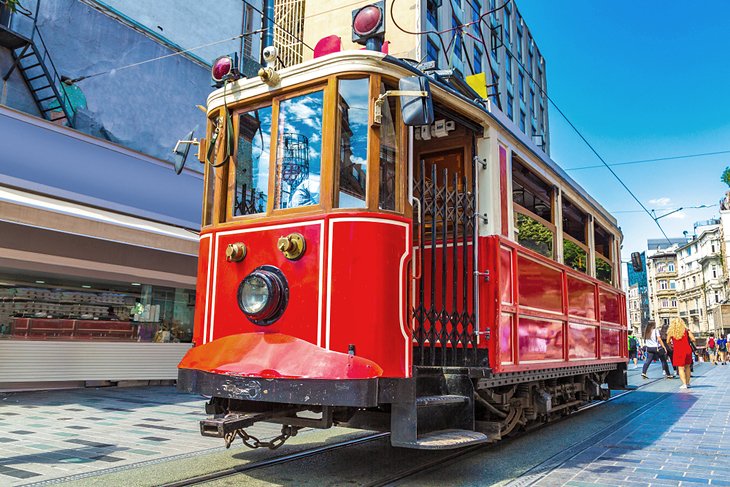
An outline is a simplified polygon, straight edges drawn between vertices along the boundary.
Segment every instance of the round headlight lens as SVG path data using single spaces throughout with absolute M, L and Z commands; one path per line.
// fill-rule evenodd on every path
M 265 280 L 258 275 L 253 274 L 244 279 L 242 284 L 241 297 L 241 306 L 246 314 L 256 314 L 265 308 L 270 299 L 271 295 Z
M 260 325 L 267 325 L 273 323 L 284 313 L 288 300 L 288 287 L 285 277 L 278 268 L 271 266 L 263 266 L 256 269 L 241 282 L 238 291 L 238 303 L 240 308 L 251 322 Z

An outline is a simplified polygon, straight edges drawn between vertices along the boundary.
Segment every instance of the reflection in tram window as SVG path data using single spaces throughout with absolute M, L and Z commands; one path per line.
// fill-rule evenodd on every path
M 277 127 L 276 165 L 274 208 L 279 209 L 314 205 L 318 205 L 320 200 L 321 149 L 323 92 L 318 91 L 280 101 Z
M 266 211 L 268 195 L 268 187 L 272 110 L 271 106 L 267 106 L 241 114 L 239 118 L 239 138 L 235 172 L 236 190 L 233 212 L 234 216 L 262 213 Z
M 396 115 L 396 97 L 388 97 L 382 112 L 383 117 L 380 127 L 380 165 L 379 198 L 379 208 L 386 210 L 396 210 L 395 204 L 396 196 L 395 192 L 397 172 L 396 171 L 397 147 L 397 131 L 394 122 Z M 381 87 L 381 93 L 385 93 L 389 88 L 382 84 Z
M 340 140 L 339 165 L 339 178 L 335 178 L 338 186 L 335 192 L 336 198 L 334 207 L 345 208 L 366 208 L 368 119 L 369 81 L 367 77 L 360 79 L 348 79 L 339 81 L 339 94 L 338 103 Z
M 611 262 L 612 256 L 611 247 L 612 241 L 612 237 L 610 233 L 598 224 L 595 224 L 594 229 L 595 255 L 596 278 L 611 285 L 613 278 L 613 270 Z
M 563 197 L 562 201 L 564 264 L 576 270 L 583 272 L 587 272 L 587 265 L 588 249 L 586 231 L 587 214 L 583 212 L 567 198 Z
M 552 187 L 537 176 L 515 158 L 512 161 L 513 168 L 512 172 L 513 194 L 515 213 L 515 221 L 516 239 L 520 244 L 549 258 L 555 258 L 554 251 L 554 236 L 556 231 L 553 219 L 553 192 Z
M 536 219 L 521 213 L 516 213 L 515 218 L 518 237 L 518 243 L 529 249 L 539 253 L 549 258 L 553 258 L 553 232 L 547 227 Z

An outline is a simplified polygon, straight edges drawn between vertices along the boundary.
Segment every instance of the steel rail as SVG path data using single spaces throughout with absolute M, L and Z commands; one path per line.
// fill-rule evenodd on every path
M 389 432 L 384 433 L 379 433 L 319 447 L 251 463 L 201 475 L 178 481 L 163 484 L 159 487 L 185 487 L 195 485 L 236 475 L 244 472 L 268 467 L 324 453 L 331 451 L 372 441 L 389 436 Z
M 191 477 L 183 480 L 162 484 L 161 487 L 186 487 L 234 476 L 249 471 L 265 468 L 298 460 L 340 449 L 365 443 L 390 436 L 389 431 L 366 436 L 285 455 L 209 473 Z M 484 451 L 503 444 L 502 440 L 486 445 L 479 445 L 455 450 L 441 458 L 412 467 L 366 485 L 370 487 L 377 487 L 389 485 L 395 482 L 437 467 L 454 459 L 463 457 L 480 451 Z M 636 389 L 624 391 L 605 400 L 600 400 L 592 402 L 580 407 L 574 412 L 569 415 L 554 421 L 543 423 L 505 439 L 509 441 L 515 440 L 544 427 L 561 422 L 585 411 L 612 401 L 655 383 L 666 379 L 660 378 L 641 383 Z M 569 447 L 550 458 L 553 458 L 574 447 Z M 639 409 L 643 410 L 648 405 L 653 405 L 656 400 Z M 616 424 L 612 424 L 607 429 L 613 428 Z
M 456 450 L 442 457 L 399 472 L 391 476 L 366 484 L 367 487 L 382 487 L 394 484 L 396 482 L 438 467 L 455 459 L 463 458 L 467 455 L 472 455 L 478 452 L 490 450 L 498 446 L 504 445 L 503 441 L 514 441 L 545 427 L 570 419 L 583 412 L 605 404 L 655 383 L 666 379 L 660 378 L 645 382 L 633 389 L 626 390 L 605 400 L 594 401 L 578 408 L 573 413 L 553 421 L 538 424 L 533 427 L 493 443 L 474 446 Z M 595 441 L 595 436 L 615 427 L 624 420 L 611 424 L 611 425 L 590 437 L 591 442 Z M 642 407 L 636 411 L 642 411 L 667 397 L 663 396 Z M 554 458 L 576 446 L 562 450 L 549 458 Z M 523 476 L 535 468 L 536 466 L 524 473 Z M 549 459 L 539 465 L 544 465 Z M 586 440 L 578 445 L 583 444 Z

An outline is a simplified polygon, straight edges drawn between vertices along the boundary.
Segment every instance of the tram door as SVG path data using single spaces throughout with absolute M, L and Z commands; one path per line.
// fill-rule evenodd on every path
M 477 359 L 474 306 L 475 302 L 474 274 L 476 222 L 475 169 L 472 155 L 473 133 L 462 127 L 457 127 L 453 134 L 444 139 L 414 141 L 413 187 L 414 211 L 414 257 L 415 261 L 411 301 L 411 321 L 413 328 L 414 345 L 413 364 L 425 366 L 476 366 Z

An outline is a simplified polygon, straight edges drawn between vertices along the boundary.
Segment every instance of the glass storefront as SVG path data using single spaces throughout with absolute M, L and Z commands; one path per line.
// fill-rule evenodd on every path
M 195 290 L 158 286 L 141 283 L 94 282 L 87 279 L 25 274 L 21 275 L 0 272 L 0 340 L 78 340 L 156 342 L 162 343 L 179 342 L 191 342 L 195 299 Z

